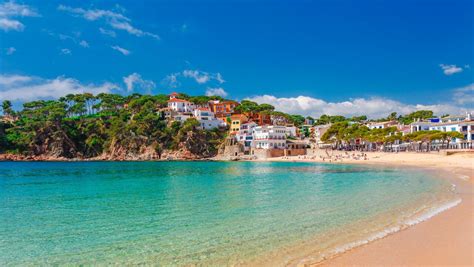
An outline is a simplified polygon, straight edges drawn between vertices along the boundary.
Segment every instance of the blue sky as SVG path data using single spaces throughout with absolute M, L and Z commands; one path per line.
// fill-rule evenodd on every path
M 400 112 L 429 107 L 440 113 L 461 112 L 472 109 L 473 89 L 473 5 L 471 0 L 331 1 L 90 1 L 21 1 L 0 1 L 0 100 L 8 98 L 20 102 L 32 99 L 58 97 L 63 93 L 85 91 L 97 92 L 144 93 L 167 93 L 175 91 L 197 94 L 214 93 L 237 99 L 249 98 L 261 102 L 271 102 L 284 111 L 311 114 L 331 113 L 384 115 L 391 110 Z

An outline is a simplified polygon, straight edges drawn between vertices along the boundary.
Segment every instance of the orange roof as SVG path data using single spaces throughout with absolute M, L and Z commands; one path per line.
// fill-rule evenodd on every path
M 178 93 L 174 92 L 173 92 L 169 95 L 171 96 L 175 96 L 180 95 Z
M 184 102 L 191 103 L 189 101 L 175 98 L 176 99 L 171 99 L 167 101 L 169 102 Z
M 242 114 L 232 114 L 231 117 L 231 119 L 239 120 L 243 120 L 247 121 L 248 119 L 248 117 Z
M 204 111 L 210 111 L 210 109 L 208 108 L 203 107 L 199 107 L 198 109 L 197 107 L 197 110 Z
M 216 100 L 210 100 L 209 103 L 211 103 L 213 105 L 223 105 L 234 104 L 238 105 L 239 103 L 235 101 L 229 100 L 222 101 Z

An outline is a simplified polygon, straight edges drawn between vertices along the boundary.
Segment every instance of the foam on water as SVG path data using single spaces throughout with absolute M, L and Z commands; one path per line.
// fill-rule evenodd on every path
M 391 227 L 384 230 L 371 235 L 365 239 L 353 242 L 339 247 L 332 252 L 332 254 L 339 254 L 360 246 L 367 244 L 371 242 L 385 237 L 391 234 L 395 233 L 422 222 L 427 220 L 436 215 L 451 208 L 456 206 L 461 203 L 461 199 L 456 199 L 458 200 L 451 201 L 442 205 L 438 207 L 434 207 L 428 211 L 415 217 L 411 219 L 406 220 L 405 222 L 400 225 Z

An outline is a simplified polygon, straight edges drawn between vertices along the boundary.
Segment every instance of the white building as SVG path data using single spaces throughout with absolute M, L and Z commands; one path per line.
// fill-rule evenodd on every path
M 286 126 L 286 130 L 285 130 L 287 137 L 291 137 L 293 138 L 297 137 L 297 127 L 295 126 Z
M 319 147 L 324 144 L 324 142 L 320 140 L 324 134 L 331 126 L 331 124 L 327 124 L 325 125 L 317 125 L 313 127 L 314 135 L 314 139 L 317 146 Z
M 433 131 L 435 130 L 445 132 L 458 132 L 464 135 L 464 140 L 469 141 L 474 140 L 474 122 L 469 115 L 464 121 L 455 120 L 450 122 L 432 122 L 428 121 L 416 122 L 410 124 L 411 132 L 424 131 Z
M 184 123 L 187 119 L 191 118 L 191 115 L 183 114 L 177 114 L 173 116 L 173 120 L 176 121 L 181 122 L 179 123 Z
M 471 121 L 472 119 L 472 114 L 468 112 L 464 115 L 451 115 L 446 117 L 440 118 L 439 119 L 440 122 L 454 122 Z
M 252 146 L 254 129 L 258 126 L 255 122 L 249 122 L 240 125 L 240 129 L 237 133 L 236 136 L 236 140 L 239 142 L 243 143 L 245 148 L 248 149 Z
M 226 126 L 225 122 L 216 118 L 213 112 L 211 112 L 209 108 L 196 108 L 193 112 L 194 117 L 199 121 L 200 125 L 203 129 L 210 130 L 215 128 L 224 127 Z
M 215 116 L 213 112 L 211 112 L 209 108 L 196 108 L 193 112 L 194 117 L 199 120 L 211 120 L 215 118 Z
M 393 126 L 395 126 L 399 123 L 395 121 L 385 121 L 383 122 L 371 122 L 367 124 L 367 127 L 372 130 L 373 129 L 382 129 L 387 128 Z
M 266 125 L 264 126 L 258 126 L 254 128 L 253 133 L 253 147 L 260 149 L 286 149 L 286 126 L 272 126 Z
M 168 108 L 169 108 L 174 111 L 178 112 L 187 113 L 191 113 L 194 111 L 195 107 L 195 105 L 189 101 L 176 98 L 171 98 L 173 99 L 168 100 Z

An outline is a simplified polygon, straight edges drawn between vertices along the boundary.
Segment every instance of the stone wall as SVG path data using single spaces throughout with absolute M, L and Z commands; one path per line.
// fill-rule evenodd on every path
M 250 155 L 258 158 L 261 159 L 271 158 L 276 157 L 291 156 L 306 155 L 306 149 L 254 149 L 256 148 L 252 149 Z
M 285 149 L 285 156 L 291 156 L 306 155 L 307 153 L 307 149 L 303 148 L 299 148 L 301 149 Z

